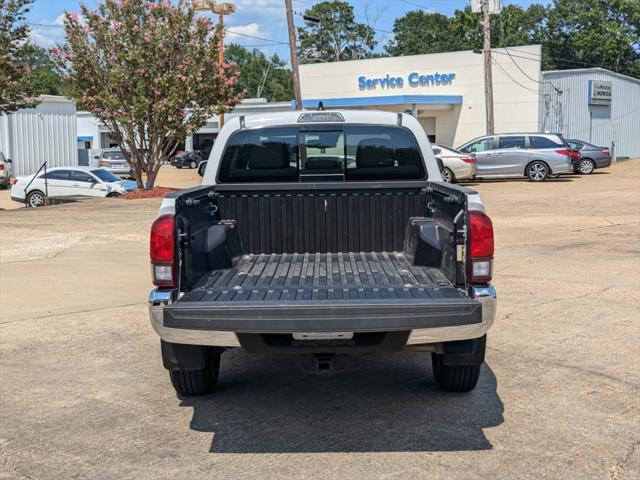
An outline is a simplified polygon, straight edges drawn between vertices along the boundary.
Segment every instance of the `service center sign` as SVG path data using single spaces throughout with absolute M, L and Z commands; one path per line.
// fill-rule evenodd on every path
M 441 73 L 437 72 L 430 74 L 423 74 L 419 72 L 412 72 L 405 77 L 386 74 L 385 76 L 358 76 L 358 86 L 360 90 L 391 89 L 402 88 L 406 85 L 413 87 L 438 86 L 443 85 L 451 85 L 456 75 L 455 73 Z
M 589 104 L 596 105 L 610 105 L 612 97 L 612 81 L 603 81 L 589 80 Z

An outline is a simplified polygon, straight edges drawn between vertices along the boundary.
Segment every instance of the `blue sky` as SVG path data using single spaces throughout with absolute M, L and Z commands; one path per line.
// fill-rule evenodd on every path
M 229 31 L 226 40 L 247 46 L 259 48 L 266 54 L 276 53 L 287 61 L 289 57 L 287 42 L 286 19 L 284 9 L 284 0 L 235 0 L 238 12 L 226 18 Z M 455 10 L 463 8 L 468 4 L 468 0 L 351 0 L 358 21 L 369 24 L 376 29 L 378 42 L 383 45 L 390 37 L 394 19 L 400 17 L 410 10 L 422 9 L 452 15 Z M 63 39 L 62 16 L 65 11 L 78 11 L 80 3 L 84 3 L 91 7 L 96 6 L 97 0 L 35 0 L 28 16 L 32 31 L 32 41 L 45 47 L 51 47 Z M 292 0 L 294 11 L 300 14 L 317 2 L 313 0 Z M 503 0 L 503 4 L 517 4 L 525 8 L 532 3 L 548 4 L 550 0 L 540 0 L 536 2 L 529 0 Z M 295 16 L 297 24 L 302 21 L 301 16 Z

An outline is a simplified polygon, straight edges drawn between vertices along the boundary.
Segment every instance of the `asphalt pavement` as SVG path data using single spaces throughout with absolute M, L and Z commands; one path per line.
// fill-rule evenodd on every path
M 516 180 L 474 183 L 469 187 L 480 191 L 494 222 L 496 239 L 495 284 L 499 298 L 498 317 L 488 337 L 487 361 L 476 389 L 468 394 L 443 393 L 434 385 L 428 353 L 401 353 L 355 357 L 344 372 L 330 376 L 310 376 L 289 358 L 258 356 L 231 350 L 223 354 L 219 389 L 215 394 L 198 398 L 178 398 L 161 363 L 158 339 L 149 325 L 145 302 L 149 293 L 148 232 L 160 200 L 103 199 L 44 208 L 0 211 L 0 479 L 173 479 L 194 478 L 451 479 L 555 478 L 638 479 L 640 471 L 640 162 L 631 160 L 586 177 L 570 176 L 539 184 Z M 165 170 L 167 186 L 184 186 L 199 181 L 193 170 Z

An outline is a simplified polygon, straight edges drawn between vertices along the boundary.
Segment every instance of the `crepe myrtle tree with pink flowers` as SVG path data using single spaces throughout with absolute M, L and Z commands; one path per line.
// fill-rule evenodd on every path
M 0 114 L 12 112 L 21 108 L 33 106 L 35 102 L 30 82 L 28 59 L 30 48 L 28 41 L 29 31 L 25 21 L 25 15 L 28 11 L 28 5 L 32 0 L 0 0 Z
M 64 44 L 52 52 L 73 92 L 78 107 L 90 111 L 109 128 L 120 145 L 140 188 L 153 188 L 160 167 L 176 150 L 186 137 L 206 123 L 210 116 L 224 112 L 239 102 L 241 93 L 234 90 L 238 76 L 234 63 L 219 64 L 217 36 L 223 33 L 213 28 L 210 19 L 196 16 L 190 2 L 183 0 L 107 0 L 94 10 L 82 5 L 81 14 L 67 13 L 64 22 L 66 35 Z

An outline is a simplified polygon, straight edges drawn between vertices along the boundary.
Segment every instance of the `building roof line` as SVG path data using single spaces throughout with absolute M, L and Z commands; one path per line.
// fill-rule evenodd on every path
M 638 83 L 640 83 L 640 79 L 635 78 L 627 75 L 616 72 L 600 67 L 590 67 L 588 68 L 568 69 L 562 70 L 558 70 L 542 71 L 541 74 L 543 76 L 550 74 L 566 74 L 581 73 L 591 71 L 595 71 L 602 72 L 628 80 Z

